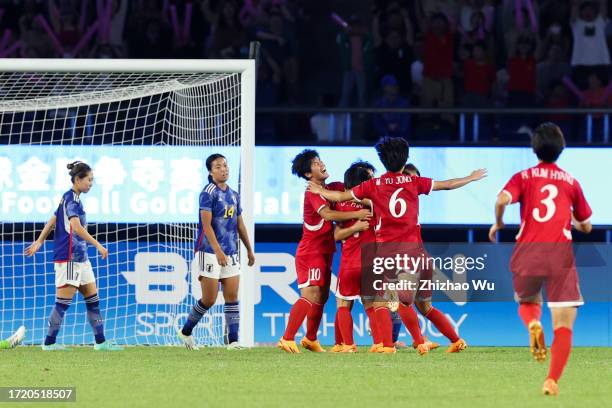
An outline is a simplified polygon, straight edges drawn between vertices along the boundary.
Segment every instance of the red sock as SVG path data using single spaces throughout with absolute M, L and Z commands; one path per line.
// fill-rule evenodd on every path
M 398 310 L 398 314 L 400 315 L 402 321 L 411 335 L 414 341 L 417 345 L 424 343 L 424 341 L 419 324 L 418 316 L 412 307 L 407 306 L 400 302 Z
M 337 318 L 344 342 L 344 344 L 349 345 L 354 345 L 353 332 L 353 321 L 350 309 L 346 307 L 339 307 L 337 313 Z
M 431 306 L 431 308 L 425 316 L 429 320 L 433 323 L 437 330 L 450 340 L 453 343 L 459 340 L 459 338 L 457 334 L 453 328 L 450 322 L 445 315 L 435 308 Z
M 519 305 L 518 312 L 520 317 L 527 327 L 531 321 L 535 320 L 539 321 L 541 318 L 541 305 L 538 303 L 520 303 Z
M 371 331 L 373 339 L 373 344 L 378 344 L 382 342 L 382 341 L 378 328 L 376 320 L 375 312 L 374 307 L 370 307 L 366 309 L 366 313 L 368 317 L 370 324 Z
M 560 327 L 554 331 L 554 338 L 551 349 L 551 360 L 548 377 L 557 382 L 561 376 L 569 358 L 572 344 L 572 330 L 565 327 Z
M 376 323 L 378 327 L 382 342 L 384 347 L 394 347 L 392 335 L 392 321 L 390 313 L 387 307 L 382 306 L 376 308 L 375 311 Z
M 338 311 L 337 311 L 334 324 L 335 342 L 336 345 L 344 344 L 343 343 L 342 333 L 339 324 L 339 320 Z
M 307 331 L 306 336 L 309 340 L 313 341 L 317 340 L 317 335 L 320 324 L 321 319 L 323 314 L 324 304 L 313 303 L 307 316 Z
M 286 340 L 292 341 L 295 339 L 295 335 L 302 323 L 303 323 L 304 319 L 311 308 L 311 302 L 301 297 L 296 302 L 291 309 L 286 329 L 283 338 Z

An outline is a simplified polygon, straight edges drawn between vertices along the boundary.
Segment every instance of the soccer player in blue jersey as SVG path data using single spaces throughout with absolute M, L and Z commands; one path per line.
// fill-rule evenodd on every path
M 247 249 L 249 267 L 254 264 L 255 258 L 243 219 L 241 215 L 242 211 L 239 194 L 228 186 L 229 170 L 226 158 L 220 154 L 213 154 L 206 159 L 206 167 L 209 172 L 208 183 L 201 192 L 199 202 L 199 223 L 195 244 L 194 267 L 198 272 L 203 296 L 193 307 L 182 329 L 178 332 L 178 336 L 188 349 L 198 349 L 191 332 L 211 306 L 213 306 L 217 298 L 219 281 L 221 281 L 225 303 L 224 310 L 227 334 L 228 348 L 239 348 L 238 337 L 240 320 L 238 295 L 240 270 L 238 237 Z
M 67 165 L 73 186 L 63 196 L 56 211 L 47 223 L 36 241 L 27 248 L 25 252 L 27 256 L 33 256 L 43 244 L 48 234 L 54 229 L 54 260 L 56 295 L 56 302 L 49 319 L 48 326 L 48 332 L 42 347 L 44 351 L 67 350 L 64 346 L 56 344 L 56 339 L 65 315 L 77 290 L 83 295 L 86 304 L 88 320 L 93 330 L 95 339 L 94 349 L 100 351 L 112 351 L 123 350 L 118 345 L 105 339 L 103 325 L 103 321 L 100 310 L 98 292 L 92 267 L 87 254 L 87 243 L 94 245 L 104 260 L 108 255 L 108 250 L 87 232 L 86 215 L 80 197 L 82 193 L 89 193 L 93 183 L 93 172 L 89 165 L 79 161 Z

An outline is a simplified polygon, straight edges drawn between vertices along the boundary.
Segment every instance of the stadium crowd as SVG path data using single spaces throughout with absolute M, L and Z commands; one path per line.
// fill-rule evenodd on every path
M 610 77 L 610 51 L 612 27 L 608 20 L 608 0 L 373 0 L 314 2 L 299 0 L 23 0 L 7 0 L 0 2 L 0 57 L 53 58 L 247 58 L 249 41 L 258 40 L 262 45 L 257 91 L 258 107 L 293 106 L 403 108 L 409 107 L 472 108 L 508 107 L 515 108 L 606 108 L 612 100 Z M 298 143 L 311 135 L 320 142 L 343 143 L 366 133 L 371 139 L 386 135 L 429 141 L 455 133 L 459 125 L 457 114 L 411 115 L 404 113 L 351 114 L 326 112 L 312 115 L 259 114 L 257 126 L 258 141 L 274 143 Z M 570 140 L 585 133 L 585 116 L 550 115 L 485 116 L 480 121 L 482 140 L 494 136 L 512 141 L 512 135 L 540 120 L 553 120 L 561 125 Z M 595 143 L 602 140 L 605 115 L 595 113 L 591 126 Z

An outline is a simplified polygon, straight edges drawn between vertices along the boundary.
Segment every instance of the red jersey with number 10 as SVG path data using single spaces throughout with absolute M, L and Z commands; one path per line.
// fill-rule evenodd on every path
M 393 242 L 397 243 L 414 242 L 420 242 L 420 233 L 418 225 L 419 204 L 418 196 L 422 194 L 428 195 L 433 188 L 433 180 L 425 177 L 411 176 L 393 172 L 387 172 L 380 177 L 368 180 L 351 190 L 353 197 L 358 200 L 369 199 L 373 204 L 372 210 L 377 214 L 376 237 L 376 242 Z
M 520 202 L 521 222 L 521 227 L 516 238 L 517 242 L 528 243 L 535 242 L 544 243 L 571 242 L 571 218 L 572 212 L 578 222 L 588 221 L 591 216 L 592 211 L 577 180 L 553 163 L 541 163 L 535 166 L 517 173 L 511 178 L 502 191 L 511 198 L 511 203 Z
M 304 197 L 303 222 L 303 233 L 297 249 L 296 256 L 312 253 L 321 254 L 325 254 L 334 253 L 336 249 L 335 241 L 333 235 L 333 226 L 331 221 L 324 220 L 319 214 L 320 210 L 326 206 L 333 210 L 333 204 L 321 196 L 306 190 Z M 344 191 L 344 184 L 336 181 L 325 186 L 327 190 Z

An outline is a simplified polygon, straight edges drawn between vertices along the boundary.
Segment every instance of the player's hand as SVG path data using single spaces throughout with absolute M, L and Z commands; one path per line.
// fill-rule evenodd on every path
M 107 258 L 108 254 L 108 251 L 104 246 L 100 245 L 97 249 L 101 256 L 101 257 L 103 260 Z
M 42 243 L 38 241 L 34 241 L 25 251 L 25 255 L 29 257 L 33 256 L 40 248 L 42 244 Z
M 357 220 L 353 226 L 354 232 L 358 232 L 365 231 L 368 229 L 369 229 L 369 222 L 365 220 Z
M 358 218 L 360 220 L 367 220 L 371 219 L 372 215 L 370 210 L 368 209 L 362 209 L 357 211 L 358 216 L 355 218 Z
M 217 260 L 218 264 L 223 267 L 227 266 L 227 257 L 223 251 L 224 250 L 219 249 L 218 251 L 215 251 L 215 253 Z
M 309 181 L 307 186 L 307 190 L 311 192 L 311 193 L 318 194 L 322 193 L 324 189 L 322 185 L 316 183 L 311 181 Z
M 255 254 L 251 251 L 249 251 L 247 255 L 248 257 L 248 266 L 253 266 L 255 262 Z
M 482 168 L 474 171 L 470 174 L 470 179 L 473 181 L 477 181 L 487 177 L 487 169 Z
M 495 223 L 490 227 L 489 234 L 489 240 L 494 243 L 497 242 L 496 235 L 496 234 L 499 230 L 503 229 L 505 225 L 502 223 Z

